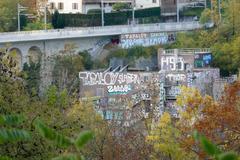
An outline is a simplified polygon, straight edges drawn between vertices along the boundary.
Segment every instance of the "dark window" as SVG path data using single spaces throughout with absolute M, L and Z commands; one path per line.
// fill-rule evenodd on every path
M 55 9 L 55 3 L 53 2 L 51 3 L 50 4 L 50 9 L 53 9 L 51 10 Z
M 59 10 L 63 10 L 64 8 L 64 3 L 60 2 L 59 4 L 58 2 L 58 8 Z

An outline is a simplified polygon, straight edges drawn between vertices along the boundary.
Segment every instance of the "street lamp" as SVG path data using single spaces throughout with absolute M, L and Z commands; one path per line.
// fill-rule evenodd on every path
M 45 5 L 42 7 L 40 8 L 44 10 L 44 29 L 47 30 L 47 17 L 48 5 L 46 2 Z
M 18 2 L 17 6 L 18 18 L 18 31 L 20 31 L 20 27 L 21 23 L 20 21 L 21 11 L 24 11 L 28 8 L 26 7 L 21 6 Z M 25 15 L 24 13 L 23 15 Z
M 135 22 L 135 7 L 134 0 L 132 0 L 132 23 L 134 26 Z
M 101 18 L 102 22 L 101 23 L 103 27 L 104 25 L 104 5 L 103 0 L 101 0 Z
M 179 15 L 179 0 L 177 0 L 176 4 L 177 2 L 176 6 L 177 4 L 177 22 L 179 22 L 179 18 L 180 20 Z

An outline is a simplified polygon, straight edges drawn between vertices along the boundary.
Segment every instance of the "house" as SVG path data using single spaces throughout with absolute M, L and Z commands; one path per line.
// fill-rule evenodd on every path
M 160 7 L 161 5 L 161 0 L 135 0 L 135 5 L 136 9 L 150 8 L 155 7 Z
M 100 11 L 101 7 L 101 3 L 103 3 L 105 13 L 108 13 L 112 11 L 112 6 L 117 3 L 128 3 L 130 6 L 133 2 L 133 0 L 83 0 L 83 13 L 87 13 L 90 10 L 95 10 L 99 9 Z
M 51 12 L 55 12 L 53 11 L 58 10 L 60 14 L 61 13 L 82 13 L 83 11 L 83 0 L 48 0 L 48 8 L 50 11 Z

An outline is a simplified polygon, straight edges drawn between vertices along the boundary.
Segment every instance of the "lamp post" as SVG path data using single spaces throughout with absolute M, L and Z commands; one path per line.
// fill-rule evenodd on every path
M 103 0 L 101 0 L 101 23 L 103 27 L 104 25 L 104 5 Z
M 177 21 L 178 23 L 180 18 L 179 15 L 179 0 L 176 1 L 177 5 L 176 3 L 177 7 Z
M 26 7 L 21 6 L 18 2 L 17 6 L 17 10 L 18 14 L 17 13 L 18 17 L 18 31 L 22 30 L 21 29 L 21 22 L 20 18 L 21 14 L 21 11 L 24 11 L 28 8 Z
M 46 31 L 47 29 L 47 4 L 45 4 L 44 11 L 44 23 L 45 25 L 44 26 Z
M 135 22 L 135 7 L 134 0 L 132 0 L 132 23 L 134 26 Z

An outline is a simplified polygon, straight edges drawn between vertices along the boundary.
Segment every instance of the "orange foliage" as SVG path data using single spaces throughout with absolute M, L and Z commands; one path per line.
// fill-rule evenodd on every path
M 200 158 L 204 158 L 204 155 L 199 149 L 195 143 L 191 134 L 194 130 L 198 130 L 199 132 L 207 137 L 224 150 L 233 150 L 239 153 L 240 151 L 240 89 L 240 81 L 239 81 L 226 87 L 223 96 L 219 102 L 215 102 L 211 97 L 207 96 L 204 97 L 200 96 L 197 97 L 196 94 L 191 95 L 190 97 L 188 93 L 182 93 L 188 96 L 187 101 L 185 98 L 184 103 L 185 108 L 183 116 L 179 120 L 177 126 L 182 133 L 182 136 L 180 140 L 182 147 L 189 151 L 195 152 Z

